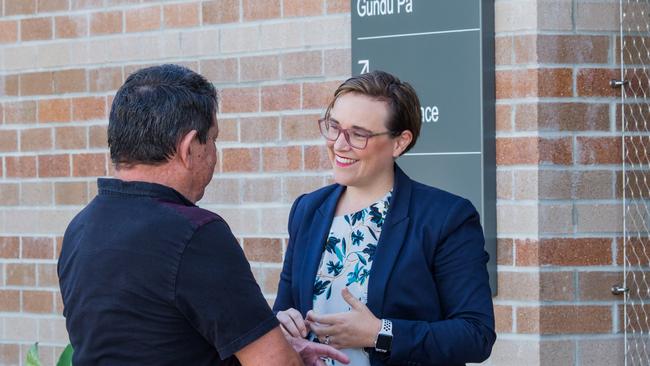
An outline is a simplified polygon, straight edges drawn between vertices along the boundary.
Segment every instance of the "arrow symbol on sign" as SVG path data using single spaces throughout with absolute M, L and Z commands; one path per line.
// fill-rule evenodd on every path
M 369 72 L 369 60 L 367 59 L 363 60 L 359 60 L 358 63 L 359 65 L 363 65 L 361 70 L 361 74 L 364 74 Z

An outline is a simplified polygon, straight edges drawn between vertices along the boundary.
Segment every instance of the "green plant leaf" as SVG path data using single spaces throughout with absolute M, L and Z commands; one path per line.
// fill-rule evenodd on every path
M 72 361 L 73 349 L 71 345 L 72 344 L 68 344 L 60 356 L 56 366 L 70 366 L 72 365 Z
M 31 346 L 27 354 L 26 359 L 26 365 L 29 366 L 41 366 L 41 363 L 38 352 L 38 342 L 37 342 L 32 346 Z

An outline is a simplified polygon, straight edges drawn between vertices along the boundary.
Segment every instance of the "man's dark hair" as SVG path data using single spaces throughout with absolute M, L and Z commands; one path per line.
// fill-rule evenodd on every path
M 108 142 L 112 162 L 117 168 L 137 164 L 146 164 L 155 165 L 168 161 L 176 152 L 176 147 L 182 137 L 192 130 L 196 130 L 199 141 L 204 145 L 207 141 L 208 130 L 216 120 L 216 114 L 218 106 L 216 88 L 202 76 L 182 66 L 168 64 L 140 69 L 128 77 L 115 96 L 110 113 L 108 129 Z

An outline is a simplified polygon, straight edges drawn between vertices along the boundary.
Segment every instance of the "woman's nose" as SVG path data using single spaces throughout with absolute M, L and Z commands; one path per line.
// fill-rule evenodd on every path
M 338 137 L 334 143 L 334 149 L 341 151 L 346 151 L 350 149 L 351 148 L 345 136 L 345 132 L 341 132 Z

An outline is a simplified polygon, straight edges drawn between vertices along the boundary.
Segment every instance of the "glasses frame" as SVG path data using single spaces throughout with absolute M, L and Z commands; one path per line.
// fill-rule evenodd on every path
M 373 137 L 389 134 L 394 135 L 394 132 L 389 130 L 383 132 L 373 133 L 368 131 L 368 133 L 365 139 L 365 143 L 362 147 L 352 144 L 348 131 L 353 130 L 357 130 L 366 131 L 355 127 L 345 129 L 341 128 L 335 128 L 338 132 L 335 138 L 331 138 L 326 135 L 328 127 L 325 126 L 325 123 L 333 120 L 330 118 L 320 118 L 318 122 L 319 131 L 324 138 L 329 141 L 336 141 L 340 136 L 342 132 L 348 145 L 353 148 L 360 150 L 367 148 L 368 140 Z

